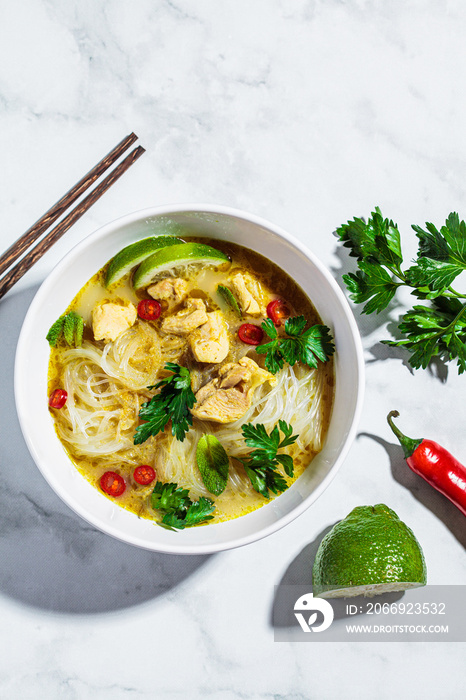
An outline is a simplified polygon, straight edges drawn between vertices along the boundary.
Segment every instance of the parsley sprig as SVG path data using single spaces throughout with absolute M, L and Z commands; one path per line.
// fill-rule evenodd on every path
M 164 369 L 171 372 L 169 376 L 163 379 L 154 386 L 149 386 L 148 389 L 160 389 L 159 393 L 152 397 L 149 401 L 142 404 L 139 413 L 139 417 L 146 422 L 138 427 L 134 436 L 134 444 L 140 444 L 144 442 L 152 435 L 156 435 L 164 430 L 168 422 L 172 420 L 172 433 L 178 440 L 183 441 L 192 423 L 192 416 L 189 409 L 193 407 L 196 400 L 191 388 L 191 379 L 188 369 L 177 364 L 169 362 L 165 364 Z
M 390 346 L 405 347 L 410 354 L 409 362 L 413 368 L 425 368 L 436 355 L 447 361 L 456 360 L 459 375 L 466 370 L 466 301 L 466 296 L 452 288 L 452 283 L 466 268 L 466 223 L 460 220 L 457 213 L 451 213 L 439 231 L 433 223 L 426 223 L 426 229 L 412 225 L 418 239 L 417 257 L 407 269 L 402 269 L 403 262 L 400 233 L 397 226 L 392 220 L 384 219 L 378 206 L 367 221 L 361 218 L 355 218 L 337 229 L 336 234 L 358 262 L 358 272 L 343 275 L 343 279 L 350 293 L 350 298 L 356 303 L 364 303 L 362 314 L 379 313 L 386 308 L 395 295 L 399 287 L 408 287 L 416 298 L 427 301 L 429 305 L 416 305 L 401 317 L 398 327 L 400 339 L 383 341 Z
M 162 520 L 158 524 L 163 527 L 170 530 L 181 530 L 213 519 L 211 513 L 215 510 L 215 506 L 212 500 L 201 496 L 198 501 L 192 501 L 189 495 L 189 491 L 180 487 L 175 483 L 165 483 L 158 481 L 155 486 L 151 496 L 151 504 L 154 509 L 160 511 L 163 515 Z
M 304 316 L 290 317 L 285 322 L 284 327 L 287 337 L 278 335 L 277 329 L 270 318 L 261 323 L 264 332 L 272 339 L 267 343 L 259 345 L 255 350 L 260 354 L 266 354 L 265 361 L 265 368 L 275 375 L 283 367 L 285 361 L 292 365 L 299 361 L 313 368 L 317 368 L 318 360 L 326 362 L 335 350 L 329 330 L 326 326 L 318 324 L 305 329 L 307 323 Z
M 255 448 L 246 458 L 238 458 L 242 463 L 254 489 L 266 498 L 270 498 L 270 491 L 275 494 L 283 492 L 288 486 L 286 480 L 278 470 L 281 465 L 287 476 L 293 477 L 294 471 L 293 460 L 291 456 L 286 454 L 278 454 L 279 449 L 292 445 L 297 439 L 299 435 L 292 435 L 292 426 L 280 419 L 277 427 L 276 424 L 269 436 L 263 424 L 254 425 L 249 423 L 242 426 L 242 432 L 247 446 Z M 280 430 L 284 437 L 280 439 Z

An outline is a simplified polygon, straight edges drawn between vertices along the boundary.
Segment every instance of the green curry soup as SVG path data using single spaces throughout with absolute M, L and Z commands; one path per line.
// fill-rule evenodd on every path
M 108 288 L 104 285 L 109 264 L 96 273 L 73 299 L 66 311 L 82 318 L 84 325 L 81 344 L 68 333 L 68 342 L 62 336 L 51 349 L 49 369 L 49 393 L 66 392 L 66 401 L 62 407 L 50 407 L 58 436 L 77 469 L 101 493 L 138 516 L 160 522 L 166 510 L 158 508 L 152 493 L 157 482 L 188 490 L 192 503 L 205 498 L 213 502 L 210 523 L 220 522 L 246 514 L 266 504 L 276 494 L 256 475 L 263 474 L 267 483 L 283 484 L 275 492 L 280 493 L 300 476 L 323 446 L 333 402 L 334 370 L 330 351 L 312 367 L 299 359 L 292 364 L 285 358 L 293 343 L 299 345 L 287 331 L 287 319 L 304 316 L 306 328 L 323 326 L 310 300 L 285 272 L 261 255 L 233 243 L 216 240 L 185 238 L 183 242 L 207 245 L 227 255 L 230 262 L 191 259 L 177 265 L 176 256 L 181 254 L 183 243 L 173 246 L 173 264 L 159 273 L 156 266 L 149 284 L 136 291 L 133 286 L 134 269 Z M 180 404 L 192 395 L 192 406 L 184 411 L 187 428 L 181 440 L 166 412 L 164 426 L 141 443 L 135 444 L 136 430 L 145 423 L 139 416 L 142 406 L 161 393 L 159 411 L 164 392 Z M 253 450 L 262 444 L 246 441 L 244 426 L 264 426 L 267 435 L 286 424 L 297 438 L 274 453 L 291 456 L 293 469 L 285 469 L 286 459 L 275 461 L 275 476 L 269 478 L 266 466 L 248 462 Z M 220 495 L 209 492 L 203 480 L 196 455 L 200 439 L 209 434 L 215 437 L 227 455 L 227 472 Z M 292 338 L 283 348 L 281 368 L 273 367 L 271 353 L 256 351 L 272 340 L 261 325 L 270 317 L 279 341 Z M 175 384 L 174 366 L 188 377 L 181 391 Z M 154 388 L 161 380 L 171 377 L 166 389 Z M 176 516 L 186 517 L 186 500 Z M 150 469 L 136 471 L 142 464 Z

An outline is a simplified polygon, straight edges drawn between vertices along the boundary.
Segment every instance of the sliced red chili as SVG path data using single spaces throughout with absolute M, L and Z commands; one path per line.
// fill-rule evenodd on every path
M 157 320 L 161 313 L 161 304 L 157 300 L 151 299 L 145 299 L 140 301 L 137 307 L 137 311 L 138 315 L 141 319 L 150 321 Z
M 56 389 L 50 394 L 49 401 L 49 406 L 56 409 L 61 409 L 65 404 L 67 400 L 67 396 L 68 396 L 66 391 L 62 389 Z
M 240 326 L 238 330 L 238 335 L 240 339 L 245 343 L 252 345 L 259 345 L 262 341 L 264 333 L 261 327 L 250 323 L 245 323 Z
M 280 299 L 276 299 L 267 304 L 267 315 L 273 322 L 275 326 L 280 326 L 282 320 L 287 319 L 291 315 L 291 311 L 285 301 Z
M 139 484 L 143 485 L 147 485 L 151 483 L 156 477 L 156 473 L 154 469 L 149 465 L 141 465 L 135 468 L 133 475 L 134 480 Z
M 126 488 L 126 484 L 122 476 L 112 471 L 107 471 L 101 476 L 100 481 L 100 485 L 103 491 L 109 495 L 115 497 L 122 495 Z

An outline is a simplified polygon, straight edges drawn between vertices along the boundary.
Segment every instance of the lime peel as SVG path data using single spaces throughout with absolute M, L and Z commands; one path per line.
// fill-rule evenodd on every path
M 136 270 L 133 279 L 133 286 L 136 290 L 147 286 L 158 276 L 163 273 L 174 269 L 181 266 L 190 264 L 211 265 L 219 266 L 230 262 L 230 258 L 222 252 L 205 244 L 197 243 L 183 243 L 160 249 L 145 259 Z
M 105 285 L 107 288 L 115 284 L 145 259 L 159 249 L 169 246 L 174 246 L 183 243 L 183 240 L 171 235 L 167 236 L 159 235 L 145 238 L 127 246 L 118 252 L 110 261 L 107 268 L 105 279 Z
M 323 539 L 317 552 L 313 568 L 313 591 L 315 596 L 326 598 L 351 597 L 361 595 L 368 597 L 388 592 L 400 591 L 425 585 L 427 577 L 425 561 L 421 547 L 410 528 L 398 518 L 395 512 L 382 503 L 375 506 L 363 506 L 355 508 L 347 517 L 335 525 Z

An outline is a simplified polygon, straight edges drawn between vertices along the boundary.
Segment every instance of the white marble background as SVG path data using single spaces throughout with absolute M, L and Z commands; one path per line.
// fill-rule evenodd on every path
M 431 583 L 460 584 L 466 581 L 466 529 L 463 515 L 407 469 L 384 420 L 389 408 L 400 408 L 406 433 L 434 437 L 465 461 L 464 379 L 453 369 L 411 373 L 398 354 L 384 352 L 378 340 L 388 335 L 384 325 L 401 311 L 395 307 L 377 319 L 358 317 L 367 357 L 367 394 L 358 438 L 337 478 L 308 512 L 279 533 L 248 547 L 210 557 L 183 558 L 153 554 L 125 546 L 81 522 L 50 490 L 31 460 L 21 436 L 14 409 L 12 374 L 16 341 L 25 311 L 41 280 L 69 248 L 97 226 L 133 210 L 160 203 L 202 201 L 240 207 L 270 219 L 305 241 L 339 278 L 349 261 L 338 252 L 332 230 L 352 215 L 366 215 L 376 203 L 401 226 L 407 259 L 417 247 L 408 225 L 428 220 L 440 224 L 452 209 L 466 217 L 466 91 L 466 5 L 460 0 L 134 0 L 0 0 L 0 241 L 4 249 L 125 134 L 135 130 L 148 152 L 0 303 L 2 402 L 0 410 L 0 697 L 4 700 L 134 700 L 177 698 L 224 700 L 464 698 L 464 643 L 328 644 L 273 643 L 274 586 L 293 577 L 297 567 L 305 580 L 306 562 L 297 556 L 356 505 L 386 502 L 412 527 L 424 547 Z

